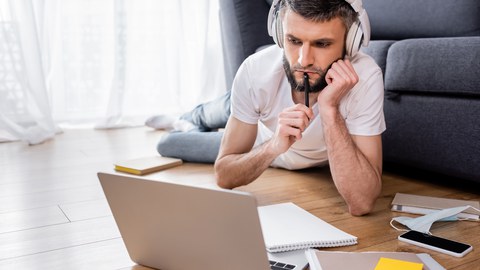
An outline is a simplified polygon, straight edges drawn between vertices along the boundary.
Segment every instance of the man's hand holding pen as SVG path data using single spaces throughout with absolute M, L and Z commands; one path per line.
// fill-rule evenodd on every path
M 303 131 L 307 128 L 310 122 L 314 115 L 312 110 L 301 103 L 298 103 L 291 107 L 285 109 L 279 114 L 278 125 L 274 135 L 270 142 L 278 154 L 286 152 L 290 147 L 296 141 L 301 139 Z

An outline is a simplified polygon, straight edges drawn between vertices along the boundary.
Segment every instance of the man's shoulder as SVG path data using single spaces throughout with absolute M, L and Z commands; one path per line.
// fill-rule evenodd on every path
M 276 45 L 270 45 L 272 46 L 267 46 L 259 48 L 255 53 L 246 58 L 245 63 L 249 64 L 253 64 L 256 66 L 270 66 L 277 63 L 282 63 L 283 51 L 283 50 Z
M 249 74 L 250 79 L 254 81 L 270 81 L 276 78 L 280 78 L 284 75 L 283 66 L 283 50 L 276 45 L 272 45 L 256 52 L 245 59 L 240 70 L 240 74 Z

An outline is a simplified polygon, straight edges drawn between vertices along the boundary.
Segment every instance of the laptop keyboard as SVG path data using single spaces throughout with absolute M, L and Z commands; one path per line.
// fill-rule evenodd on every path
M 295 269 L 295 266 L 293 265 L 283 263 L 279 262 L 273 261 L 270 260 L 270 266 L 271 270 L 288 270 Z

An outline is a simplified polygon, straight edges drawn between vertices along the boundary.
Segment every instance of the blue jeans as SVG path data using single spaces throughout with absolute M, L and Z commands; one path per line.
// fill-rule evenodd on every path
M 212 101 L 199 105 L 191 111 L 186 113 L 179 118 L 189 121 L 199 128 L 188 132 L 172 132 L 162 137 L 157 146 L 157 151 L 163 156 L 179 158 L 187 162 L 210 163 L 214 163 L 218 154 L 223 132 L 211 131 L 220 128 L 224 128 L 230 115 L 230 90 L 226 94 Z
M 215 130 L 220 128 L 224 128 L 230 115 L 230 90 L 227 93 L 209 102 L 201 104 L 196 107 L 191 111 L 184 114 L 179 118 L 185 120 L 186 120 L 192 123 L 198 127 L 199 131 L 208 131 Z

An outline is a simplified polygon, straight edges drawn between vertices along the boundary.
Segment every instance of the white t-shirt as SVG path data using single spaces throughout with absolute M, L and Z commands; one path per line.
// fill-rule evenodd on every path
M 291 87 L 286 77 L 282 62 L 283 50 L 276 46 L 271 46 L 247 58 L 240 67 L 233 82 L 231 101 L 231 112 L 234 117 L 243 122 L 250 124 L 258 124 L 258 131 L 255 146 L 259 145 L 270 139 L 275 133 L 279 113 L 286 108 L 294 105 Z M 381 70 L 371 57 L 359 51 L 351 61 L 359 77 L 359 81 L 355 86 L 341 101 L 339 108 L 350 134 L 368 136 L 381 134 L 385 129 L 383 106 L 384 90 L 382 74 Z M 301 140 L 297 141 L 284 153 L 279 156 L 272 162 L 271 166 L 289 169 L 300 169 L 322 165 L 328 162 L 325 140 L 317 103 L 312 106 L 314 117 L 312 121 L 304 132 Z

